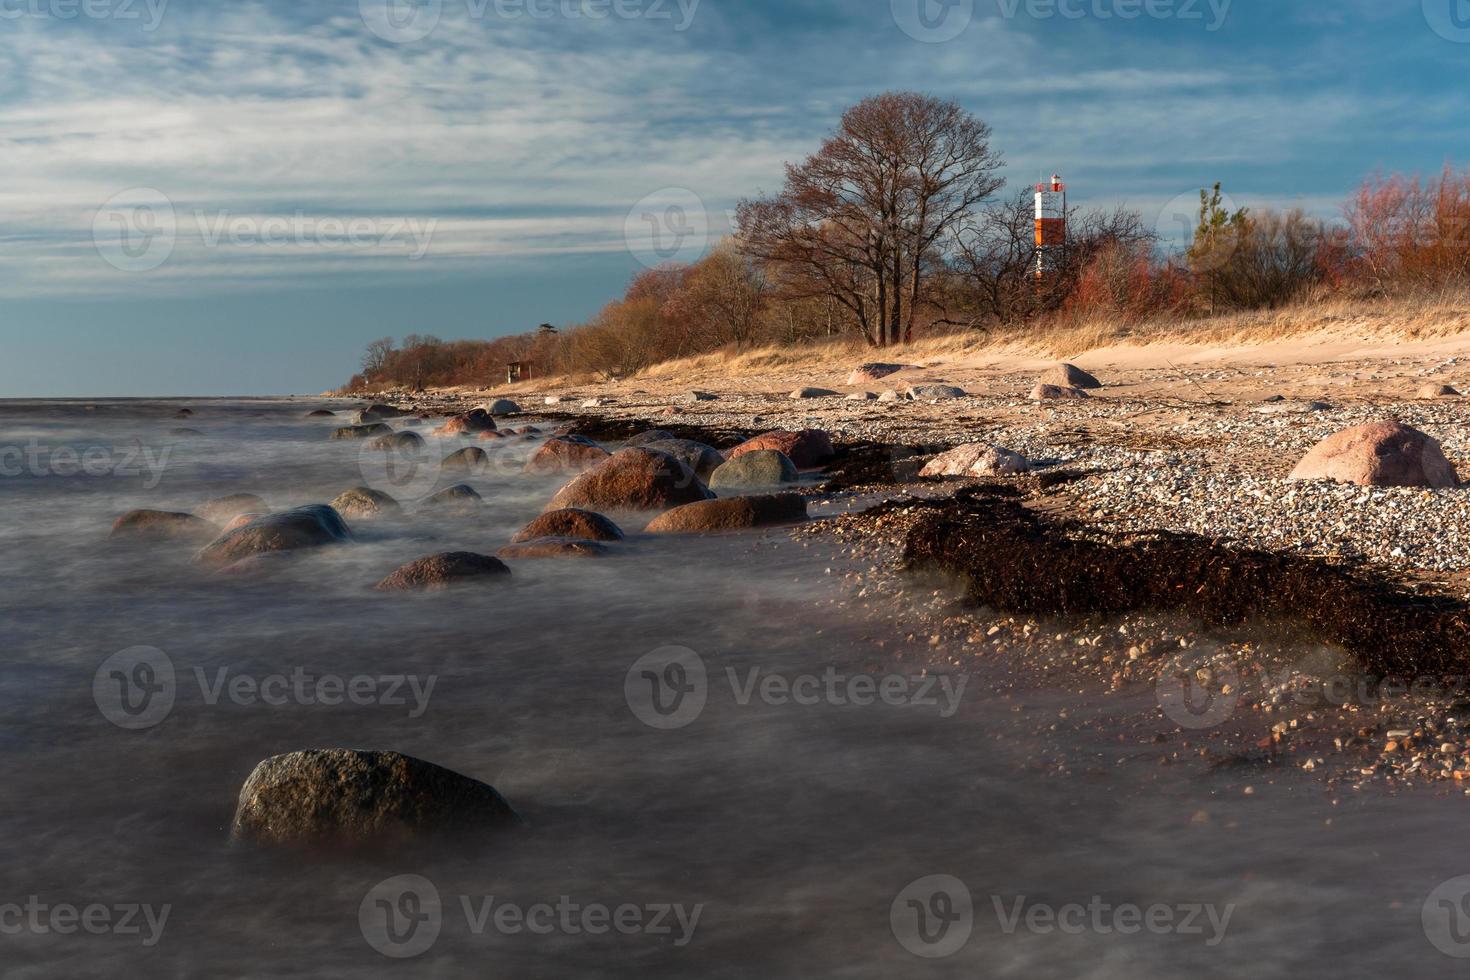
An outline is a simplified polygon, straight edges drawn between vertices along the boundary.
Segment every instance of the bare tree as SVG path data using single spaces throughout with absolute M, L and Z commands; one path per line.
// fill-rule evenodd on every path
M 1002 186 L 1000 157 L 989 148 L 991 129 L 957 104 L 916 93 L 892 92 L 864 100 L 844 113 L 838 129 L 817 152 L 799 165 L 788 164 L 783 192 L 773 197 L 742 201 L 736 211 L 741 243 L 747 254 L 790 271 L 782 280 L 794 286 L 796 297 L 825 295 L 838 303 L 869 344 L 880 347 L 911 340 L 916 314 L 927 299 L 928 278 L 976 207 Z
M 370 380 L 374 378 L 382 371 L 394 349 L 394 339 L 390 337 L 385 337 L 373 341 L 368 344 L 362 359 L 361 366 L 365 377 Z

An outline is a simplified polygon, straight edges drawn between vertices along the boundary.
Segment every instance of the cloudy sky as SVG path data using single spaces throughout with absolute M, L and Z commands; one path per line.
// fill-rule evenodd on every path
M 0 0 L 0 396 L 315 392 L 344 381 L 370 338 L 414 332 L 477 338 L 587 318 L 644 263 L 693 256 L 727 229 L 737 199 L 779 186 L 782 162 L 808 154 L 848 104 L 889 88 L 917 89 L 958 101 L 992 124 L 1012 190 L 1060 170 L 1080 204 L 1138 208 L 1171 237 L 1200 186 L 1220 179 L 1237 205 L 1297 205 L 1330 217 L 1359 179 L 1377 170 L 1435 171 L 1447 161 L 1470 162 L 1470 0 L 406 0 Z

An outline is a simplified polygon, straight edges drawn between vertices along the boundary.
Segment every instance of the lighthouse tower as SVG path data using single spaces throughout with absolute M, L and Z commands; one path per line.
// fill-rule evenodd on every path
M 1036 184 L 1035 227 L 1036 261 L 1035 275 L 1038 280 L 1043 278 L 1047 269 L 1059 259 L 1066 244 L 1066 227 L 1067 199 L 1066 186 L 1061 177 L 1054 174 L 1049 182 Z

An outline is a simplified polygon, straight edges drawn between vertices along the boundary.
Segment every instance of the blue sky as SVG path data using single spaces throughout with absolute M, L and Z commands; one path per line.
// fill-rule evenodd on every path
M 1138 208 L 1168 236 L 1198 187 L 1221 179 L 1237 205 L 1294 205 L 1331 217 L 1360 178 L 1377 170 L 1434 171 L 1448 160 L 1470 164 L 1470 0 L 416 0 L 229 0 L 0 0 L 0 397 L 316 392 L 344 381 L 370 338 L 414 332 L 478 338 L 586 318 L 659 253 L 652 235 L 673 219 L 685 236 L 657 240 L 687 259 L 724 231 L 739 197 L 779 187 L 782 162 L 808 154 L 848 104 L 889 88 L 917 89 L 959 101 L 993 126 L 1013 190 L 1060 170 L 1079 204 Z

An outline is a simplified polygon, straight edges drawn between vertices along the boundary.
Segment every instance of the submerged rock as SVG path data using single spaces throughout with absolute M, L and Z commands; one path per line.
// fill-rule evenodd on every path
M 372 438 L 392 435 L 394 430 L 388 425 L 381 423 L 349 426 L 339 428 L 333 431 L 332 440 L 352 440 Z
M 415 450 L 425 447 L 424 439 L 416 433 L 411 431 L 396 431 L 388 435 L 376 438 L 368 446 L 375 450 Z
M 307 413 L 307 418 L 334 418 L 336 413 L 328 410 L 318 409 Z
M 607 547 L 600 542 L 581 538 L 557 537 L 542 537 L 520 542 L 514 542 L 498 550 L 497 557 L 508 560 L 519 560 L 549 558 L 581 558 L 602 556 L 608 553 Z
M 496 558 L 470 552 L 447 552 L 424 557 L 403 565 L 378 583 L 375 588 L 380 591 L 441 591 L 469 581 L 510 575 L 509 569 Z
M 757 436 L 728 451 L 726 455 L 727 460 L 733 460 L 747 453 L 760 450 L 774 450 L 784 453 L 801 469 L 815 469 L 835 455 L 830 435 L 822 429 L 806 429 L 801 431 L 777 430 Z
M 463 434 L 471 435 L 498 428 L 493 418 L 484 408 L 475 408 L 468 412 L 449 417 L 441 426 L 434 430 L 435 434 L 443 436 Z
M 136 509 L 127 512 L 116 519 L 111 528 L 110 536 L 158 540 L 178 540 L 185 539 L 206 540 L 217 533 L 217 527 L 212 523 L 192 514 L 145 509 Z
M 398 752 L 338 749 L 316 749 L 275 756 L 257 764 L 240 793 L 231 833 L 232 839 L 270 845 L 317 846 L 331 848 L 403 844 L 428 836 L 480 834 L 506 830 L 523 824 L 521 817 L 491 785 Z
M 332 500 L 330 505 L 346 519 L 371 519 L 401 512 L 401 506 L 392 496 L 369 487 L 356 487 L 340 494 Z
M 483 499 L 473 488 L 463 484 L 458 484 L 439 491 L 421 501 L 420 507 L 427 510 L 466 515 L 478 513 L 483 505 Z
M 611 454 L 590 440 L 577 436 L 556 436 L 546 441 L 526 463 L 525 472 L 534 474 L 579 473 L 592 468 L 610 458 Z
M 1288 478 L 1295 481 L 1321 479 L 1366 486 L 1388 486 L 1446 488 L 1458 485 L 1458 475 L 1444 455 L 1439 442 L 1421 431 L 1395 421 L 1383 421 L 1354 427 L 1338 432 L 1319 443 L 1299 462 Z
M 1103 387 L 1102 383 L 1095 377 L 1086 371 L 1070 363 L 1063 362 L 1056 365 L 1046 371 L 1039 379 L 1040 384 L 1066 388 L 1073 388 L 1085 390 L 1095 390 Z
M 441 464 L 441 468 L 445 473 L 468 474 L 479 474 L 489 465 L 490 457 L 484 450 L 478 447 L 471 446 L 460 449 L 446 457 Z
M 390 420 L 405 417 L 412 413 L 384 404 L 374 404 L 358 413 L 357 420 L 359 424 L 365 424 Z
M 738 530 L 800 522 L 807 518 L 806 500 L 798 494 L 786 493 L 777 495 L 733 497 L 687 504 L 665 512 L 652 520 L 645 529 L 649 533 L 696 533 Z
M 351 532 L 337 511 L 326 505 L 316 504 L 265 516 L 221 535 L 202 550 L 197 557 L 200 562 L 215 565 L 224 565 L 254 555 L 277 551 L 319 547 L 351 540 Z
M 623 540 L 624 534 L 615 523 L 599 513 L 580 509 L 568 508 L 544 513 L 529 523 L 512 538 L 512 543 L 521 543 L 541 538 L 575 538 L 598 541 Z
M 682 504 L 710 498 L 711 494 L 693 471 L 679 460 L 665 453 L 641 447 L 629 447 L 621 450 L 592 469 L 580 475 L 559 490 L 547 507 L 547 511 L 569 508 L 621 511 L 662 510 Z
M 195 509 L 195 514 L 201 518 L 214 524 L 222 526 L 227 524 L 239 515 L 247 513 L 269 514 L 270 508 L 266 501 L 257 495 L 248 493 L 239 493 L 212 499 Z
M 711 476 L 709 485 L 712 490 L 718 491 L 722 490 L 773 487 L 799 480 L 799 472 L 793 461 L 782 452 L 775 450 L 756 450 L 744 453 L 718 467 Z
M 1022 455 L 1003 448 L 987 444 L 974 443 L 962 445 L 940 455 L 925 465 L 919 473 L 919 477 L 954 477 L 958 476 L 981 477 L 1011 475 L 1028 472 L 1031 468 L 1030 462 Z

